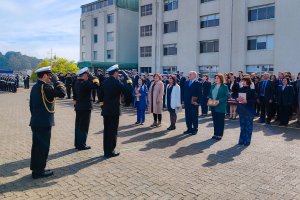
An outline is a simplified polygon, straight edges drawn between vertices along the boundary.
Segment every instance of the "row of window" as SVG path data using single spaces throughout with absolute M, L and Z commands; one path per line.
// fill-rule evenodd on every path
M 114 32 L 107 32 L 107 37 L 106 35 L 107 42 L 111 42 L 114 41 Z M 95 34 L 93 36 L 93 43 L 98 43 L 98 36 L 99 35 Z M 86 36 L 82 36 L 81 39 L 81 44 L 84 45 L 86 44 Z
M 106 58 L 109 59 L 113 59 L 114 55 L 114 51 L 112 50 L 107 50 L 106 53 Z M 98 60 L 98 51 L 93 51 L 92 59 L 94 60 Z M 82 52 L 81 55 L 81 59 L 82 61 L 86 60 L 86 52 Z
M 100 0 L 102 1 L 97 1 L 91 4 L 86 5 L 82 6 L 82 13 L 90 12 L 95 10 L 100 9 L 104 7 L 106 7 L 112 5 L 113 5 L 113 0 Z
M 247 65 L 246 68 L 246 73 L 256 73 L 259 75 L 263 74 L 265 72 L 271 73 L 271 75 L 274 71 L 274 69 L 273 65 Z M 202 75 L 206 74 L 210 77 L 209 78 L 213 79 L 215 74 L 217 74 L 219 71 L 219 66 L 217 65 L 201 65 L 203 66 L 199 66 L 198 70 Z M 162 66 L 162 72 L 165 72 L 170 74 L 178 71 L 177 66 Z M 152 73 L 152 67 L 140 67 L 140 72 L 143 73 Z
M 261 6 L 248 8 L 248 20 L 249 22 L 253 21 L 271 19 L 275 18 L 275 5 L 273 4 L 269 4 L 271 5 L 267 5 Z M 214 26 L 218 26 L 219 24 L 219 15 L 207 15 L 209 16 L 205 16 L 201 17 L 201 28 L 209 27 Z M 165 0 L 164 3 L 164 11 L 166 11 L 173 10 L 178 8 L 178 0 Z M 141 17 L 145 16 L 152 15 L 152 4 L 149 4 L 141 6 Z M 215 1 L 213 0 L 201 0 L 201 3 L 205 3 L 211 1 Z
M 115 23 L 114 22 L 114 14 L 108 14 L 107 17 L 106 22 L 107 20 L 107 24 Z M 81 23 L 81 29 L 86 29 L 86 20 L 82 20 Z M 93 26 L 96 27 L 98 26 L 98 18 L 93 18 Z
M 248 41 L 247 50 L 269 50 L 273 49 L 273 40 L 274 36 L 272 35 L 267 35 L 263 36 L 254 36 L 248 37 Z M 219 52 L 219 40 L 209 40 L 205 41 L 200 41 L 200 53 L 210 53 Z M 163 54 L 164 56 L 173 55 L 177 55 L 177 44 L 165 44 L 167 45 L 163 45 Z M 147 46 L 143 47 L 140 47 L 140 57 L 151 57 L 152 55 L 152 46 Z

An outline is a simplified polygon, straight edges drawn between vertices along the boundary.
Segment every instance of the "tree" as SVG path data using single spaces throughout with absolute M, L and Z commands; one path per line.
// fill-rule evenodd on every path
M 63 58 L 49 59 L 47 58 L 43 60 L 38 64 L 38 68 L 37 67 L 34 71 L 38 69 L 44 67 L 48 66 L 52 66 L 52 72 L 56 73 L 57 74 L 61 74 L 61 73 L 65 75 L 67 74 L 67 72 L 73 73 L 77 73 L 79 70 L 79 69 L 75 63 L 73 62 L 75 61 L 68 61 L 67 59 Z M 37 78 L 36 73 L 33 73 L 32 78 L 32 80 L 36 80 Z

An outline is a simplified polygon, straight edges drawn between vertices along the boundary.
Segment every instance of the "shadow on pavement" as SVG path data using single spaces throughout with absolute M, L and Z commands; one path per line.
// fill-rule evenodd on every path
M 244 150 L 248 147 L 246 146 L 240 145 L 236 145 L 234 146 L 229 148 L 221 151 L 219 151 L 215 154 L 210 154 L 207 159 L 208 160 L 207 163 L 206 163 L 201 166 L 206 167 L 210 167 L 214 166 L 218 164 L 224 164 L 233 161 L 235 157 L 239 156 L 243 150 Z
M 179 148 L 174 154 L 169 157 L 173 159 L 174 159 L 187 156 L 189 155 L 190 156 L 196 155 L 202 153 L 203 153 L 204 150 L 209 148 L 217 142 L 217 140 L 211 139 L 207 139 L 207 140 L 197 143 L 192 144 L 188 146 Z
M 179 142 L 191 136 L 192 135 L 183 134 L 179 134 L 181 135 L 176 135 L 172 137 L 160 139 L 153 141 L 150 142 L 146 144 L 144 148 L 140 149 L 140 151 L 147 151 L 153 149 L 162 149 L 167 148 L 173 146 L 174 146 Z
M 150 127 L 139 127 L 141 128 L 132 129 L 134 130 L 123 131 L 123 132 L 121 131 L 119 132 L 118 137 L 126 137 L 135 135 L 141 133 L 148 131 L 152 130 L 151 129 Z
M 37 179 L 35 180 L 31 178 L 31 175 L 28 175 L 14 181 L 4 184 L 0 185 L 0 193 L 12 192 L 17 191 L 26 191 L 32 189 L 48 187 L 56 184 L 55 179 L 58 179 L 62 177 L 71 175 L 75 174 L 79 171 L 92 165 L 96 164 L 105 160 L 104 157 L 95 157 L 87 160 L 76 163 L 66 166 L 57 168 L 53 170 L 55 174 L 53 176 L 46 178 Z
M 165 131 L 160 131 L 148 133 L 142 134 L 144 135 L 139 135 L 130 139 L 126 141 L 122 142 L 122 144 L 127 144 L 137 142 L 141 142 L 157 138 L 164 136 L 165 134 L 169 132 L 169 130 L 163 130 Z
M 8 177 L 13 176 L 18 174 L 17 171 L 28 167 L 29 169 L 30 163 L 30 158 L 28 159 L 26 159 L 12 162 L 1 165 L 0 166 L 0 177 Z M 78 151 L 74 149 L 69 149 L 67 150 L 50 155 L 49 154 L 48 161 L 72 154 Z

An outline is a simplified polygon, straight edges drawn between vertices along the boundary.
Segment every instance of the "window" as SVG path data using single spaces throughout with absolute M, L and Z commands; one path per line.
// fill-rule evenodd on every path
M 219 26 L 219 14 L 214 14 L 216 15 L 209 15 L 200 17 L 200 22 L 201 20 L 200 27 L 200 28 L 204 28 L 209 27 Z
M 216 74 L 218 73 L 219 69 L 220 68 L 216 65 L 202 65 L 204 66 L 199 66 L 199 74 L 200 72 L 202 76 L 203 75 L 207 74 L 209 78 L 213 79 Z
M 205 2 L 215 1 L 213 0 L 201 0 L 201 3 L 207 3 Z
M 85 5 L 81 6 L 82 10 L 82 13 L 90 12 L 95 10 L 100 9 L 104 7 L 106 7 L 112 5 L 113 5 L 113 0 L 103 0 L 101 1 L 97 1 L 90 4 Z
M 94 43 L 97 43 L 98 41 L 98 35 L 96 34 L 94 34 Z
M 107 41 L 114 41 L 114 39 L 113 32 L 108 32 L 107 35 Z
M 145 16 L 152 15 L 152 4 L 148 4 L 148 5 L 141 6 L 141 16 Z
M 248 42 L 247 49 L 250 50 L 260 50 L 269 49 L 269 50 L 273 49 L 274 43 L 273 38 L 275 37 L 272 35 L 267 35 L 263 36 L 258 36 L 248 37 Z
M 152 46 L 147 46 L 143 47 L 140 47 L 140 57 L 151 57 L 152 55 Z
M 81 28 L 84 29 L 86 28 L 86 21 L 84 19 L 81 23 Z
M 178 8 L 178 0 L 164 0 L 164 11 L 167 11 L 174 10 Z
M 84 45 L 86 44 L 86 37 L 84 36 L 82 36 L 81 40 L 81 44 Z
M 152 67 L 140 67 L 140 72 L 143 73 L 151 73 L 152 71 Z
M 164 25 L 164 33 L 168 33 L 177 32 L 178 30 L 178 22 L 176 21 L 171 21 L 169 22 L 165 22 Z
M 97 59 L 98 55 L 97 57 L 98 53 L 97 51 L 93 51 L 93 60 L 97 60 Z
M 109 24 L 114 23 L 114 14 L 108 14 L 107 17 L 107 23 Z
M 177 44 L 168 44 L 163 46 L 163 50 L 164 56 L 171 55 L 177 55 Z
M 94 27 L 97 27 L 98 25 L 98 20 L 99 19 L 95 18 L 93 20 Z
M 168 74 L 172 74 L 177 72 L 177 66 L 164 66 L 162 67 L 163 73 Z
M 86 60 L 86 53 L 84 52 L 82 52 L 81 56 L 81 60 Z
M 249 23 L 251 21 L 263 20 L 276 18 L 275 17 L 275 5 L 273 4 L 271 5 L 263 6 L 251 8 L 248 9 L 248 19 Z
M 148 36 L 152 36 L 152 25 L 149 25 L 145 26 L 141 26 L 140 29 L 140 36 L 143 37 Z
M 266 72 L 267 72 L 271 74 L 273 74 L 274 70 L 274 69 L 273 65 L 247 65 L 246 68 L 246 72 L 250 74 L 253 73 L 258 73 L 256 74 L 261 75 Z
M 219 40 L 213 40 L 209 41 L 200 41 L 200 53 L 204 53 L 219 52 Z
M 113 59 L 113 50 L 107 50 L 107 59 Z

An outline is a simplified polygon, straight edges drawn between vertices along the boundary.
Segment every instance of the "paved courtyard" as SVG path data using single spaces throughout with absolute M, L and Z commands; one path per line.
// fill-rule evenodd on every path
M 107 160 L 103 159 L 102 143 L 103 131 L 102 119 L 98 106 L 94 109 L 87 143 L 92 146 L 91 150 L 78 152 L 73 148 L 75 115 L 71 100 L 59 100 L 57 104 L 57 111 L 55 115 L 56 125 L 52 131 L 51 147 L 47 167 L 54 170 L 55 175 L 49 178 L 33 180 L 29 169 L 31 145 L 31 131 L 28 125 L 30 117 L 28 103 L 30 91 L 21 89 L 17 94 L 0 93 L 0 199 L 117 199 L 217 199 L 268 199 L 272 200 L 291 199 L 300 199 L 300 130 L 292 128 L 281 128 L 273 126 L 255 125 L 252 143 L 248 148 L 237 145 L 239 134 L 239 121 L 226 121 L 224 140 L 217 142 L 210 140 L 213 130 L 211 118 L 199 119 L 200 127 L 199 134 L 195 136 L 188 136 L 181 134 L 185 129 L 184 114 L 180 112 L 176 131 L 167 132 L 169 117 L 166 111 L 163 116 L 163 127 L 152 129 L 148 128 L 152 122 L 151 114 L 146 116 L 147 120 L 144 126 L 133 126 L 135 119 L 135 113 L 130 109 L 124 109 L 120 121 L 118 144 L 121 156 Z

